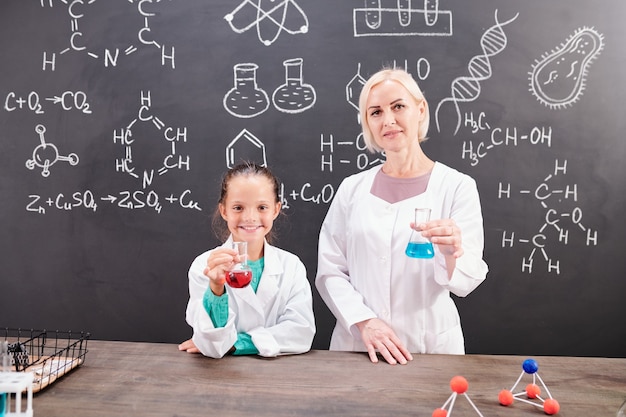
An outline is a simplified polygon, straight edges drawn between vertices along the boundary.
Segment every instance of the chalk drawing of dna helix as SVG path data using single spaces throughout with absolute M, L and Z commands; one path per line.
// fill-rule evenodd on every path
M 480 44 L 484 54 L 473 57 L 468 64 L 468 69 L 470 76 L 464 76 L 456 78 L 451 84 L 451 96 L 444 99 L 438 104 L 435 114 L 436 124 L 438 131 L 440 131 L 439 114 L 442 105 L 448 102 L 453 102 L 457 115 L 457 123 L 454 135 L 458 132 L 461 122 L 461 113 L 459 107 L 459 102 L 471 102 L 475 100 L 479 97 L 481 90 L 481 82 L 490 78 L 492 74 L 491 67 L 490 58 L 500 53 L 507 46 L 507 38 L 502 28 L 516 19 L 519 14 L 505 22 L 498 22 L 498 12 L 496 9 L 495 14 L 496 24 L 484 32 L 480 40 Z

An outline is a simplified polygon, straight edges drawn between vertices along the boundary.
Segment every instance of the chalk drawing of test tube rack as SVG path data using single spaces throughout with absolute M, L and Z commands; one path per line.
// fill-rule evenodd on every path
M 26 161 L 26 167 L 32 170 L 36 167 L 42 168 L 42 176 L 47 178 L 50 174 L 50 167 L 59 161 L 65 161 L 74 166 L 78 164 L 79 160 L 78 156 L 76 154 L 72 153 L 67 156 L 60 155 L 56 146 L 51 143 L 46 143 L 44 136 L 46 129 L 44 125 L 37 125 L 35 128 L 36 133 L 38 133 L 40 138 L 40 144 L 34 149 L 32 157 L 33 158 Z
M 452 25 L 452 12 L 448 10 L 442 10 L 439 6 L 439 0 L 364 0 L 364 8 L 354 8 L 353 15 L 353 28 L 355 37 L 366 36 L 452 36 L 453 32 Z M 416 8 L 419 3 L 423 8 Z

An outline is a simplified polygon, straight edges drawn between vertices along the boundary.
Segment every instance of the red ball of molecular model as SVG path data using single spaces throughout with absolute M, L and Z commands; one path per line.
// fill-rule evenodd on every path
M 461 394 L 465 396 L 467 400 L 478 414 L 480 417 L 484 417 L 483 416 L 478 409 L 474 404 L 466 393 L 469 386 L 468 381 L 464 377 L 460 376 L 456 376 L 451 379 L 450 383 L 450 387 L 453 392 L 448 399 L 441 408 L 435 409 L 432 414 L 432 417 L 447 417 L 451 416 L 453 407 L 457 396 Z

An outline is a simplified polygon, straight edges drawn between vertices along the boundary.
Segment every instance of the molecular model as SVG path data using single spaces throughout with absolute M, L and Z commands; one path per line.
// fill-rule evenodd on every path
M 453 392 L 443 405 L 442 407 L 434 410 L 431 417 L 447 417 L 452 415 L 452 411 L 454 404 L 456 398 L 458 394 L 463 394 L 474 409 L 480 417 L 484 417 L 466 393 L 468 386 L 468 382 L 464 377 L 460 376 L 456 376 L 451 379 L 450 383 L 450 387 Z M 449 404 L 449 407 L 446 411 L 446 408 Z
M 506 406 L 511 405 L 515 399 L 542 408 L 546 414 L 553 415 L 559 412 L 560 406 L 557 400 L 553 399 L 547 387 L 537 372 L 538 368 L 537 362 L 532 359 L 526 359 L 522 365 L 523 370 L 516 382 L 510 390 L 501 390 L 498 397 L 500 405 Z M 527 385 L 525 390 L 515 394 L 513 392 L 523 377 L 525 373 L 533 376 L 533 382 Z M 547 394 L 549 398 L 544 400 L 540 395 L 541 391 L 540 387 L 536 384 L 536 379 L 540 382 Z M 520 398 L 525 395 L 528 399 Z

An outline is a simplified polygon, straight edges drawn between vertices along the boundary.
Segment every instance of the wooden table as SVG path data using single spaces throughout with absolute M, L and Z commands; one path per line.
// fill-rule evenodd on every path
M 523 371 L 522 364 L 526 357 L 478 355 L 453 356 L 443 355 L 418 355 L 407 365 L 372 364 L 364 353 L 313 351 L 306 354 L 268 359 L 257 357 L 227 357 L 217 360 L 178 351 L 176 345 L 162 344 L 100 341 L 90 340 L 85 363 L 34 396 L 34 417 L 76 416 L 80 417 L 103 416 L 166 416 L 170 417 L 199 416 L 373 416 L 429 416 L 451 396 L 450 379 L 456 375 L 463 375 L 469 383 L 468 395 L 484 416 L 545 416 L 543 409 L 518 401 L 507 408 L 498 404 L 498 393 L 503 389 L 511 389 Z M 534 357 L 540 367 L 537 372 L 561 407 L 558 416 L 567 417 L 615 416 L 618 408 L 626 398 L 626 359 L 554 357 Z M 463 395 L 458 395 L 451 414 L 456 417 L 478 415 Z M 520 393 L 533 378 L 525 373 L 515 391 Z

